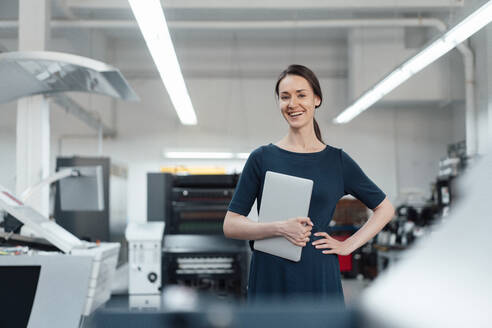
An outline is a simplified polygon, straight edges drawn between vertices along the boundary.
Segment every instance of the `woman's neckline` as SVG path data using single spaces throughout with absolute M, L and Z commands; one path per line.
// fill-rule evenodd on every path
M 328 146 L 326 145 L 325 144 L 325 148 L 319 151 L 313 152 L 294 152 L 280 147 L 272 143 L 270 143 L 270 145 L 279 150 L 286 153 L 298 155 L 313 155 L 320 154 L 327 150 Z

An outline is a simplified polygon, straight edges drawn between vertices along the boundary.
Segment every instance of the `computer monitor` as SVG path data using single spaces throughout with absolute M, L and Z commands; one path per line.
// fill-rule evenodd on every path
M 60 254 L 52 255 L 32 255 L 2 256 L 0 263 L 0 289 L 2 297 L 0 299 L 0 327 L 78 327 L 86 304 L 87 294 L 92 268 L 92 258 L 88 256 L 68 256 Z
M 104 201 L 104 195 L 103 172 L 101 164 L 94 166 L 74 166 L 68 167 L 80 173 L 79 175 L 67 177 L 59 181 L 60 195 L 60 205 L 62 211 L 103 211 L 105 206 Z M 61 167 L 59 169 L 69 168 L 67 167 Z
M 41 266 L 39 265 L 0 265 L 0 291 L 14 290 L 10 293 L 1 292 L 4 296 L 0 298 L 0 306 L 1 310 L 4 314 L 0 316 L 0 327 L 27 327 L 32 309 L 37 288 Z
M 90 241 L 110 241 L 109 209 L 111 208 L 110 201 L 110 176 L 111 164 L 109 158 L 100 157 L 58 157 L 56 165 L 57 171 L 69 168 L 80 170 L 81 175 L 63 179 L 58 182 L 55 195 L 55 205 L 54 216 L 57 223 L 70 232 L 79 238 Z

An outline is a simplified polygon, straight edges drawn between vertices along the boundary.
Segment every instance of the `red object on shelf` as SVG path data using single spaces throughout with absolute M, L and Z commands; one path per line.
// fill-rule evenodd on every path
M 341 272 L 351 272 L 352 270 L 352 254 L 351 254 L 344 256 L 338 255 L 339 263 Z M 350 237 L 350 235 L 342 235 L 338 236 L 333 236 L 331 237 L 337 240 L 342 241 L 343 241 Z

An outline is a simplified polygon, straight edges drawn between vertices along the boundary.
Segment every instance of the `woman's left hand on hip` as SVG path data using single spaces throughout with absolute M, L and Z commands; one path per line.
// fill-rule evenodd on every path
M 311 243 L 318 249 L 323 250 L 322 253 L 325 254 L 349 255 L 351 252 L 346 242 L 344 241 L 340 241 L 332 237 L 326 232 L 316 232 L 313 236 L 324 237 Z

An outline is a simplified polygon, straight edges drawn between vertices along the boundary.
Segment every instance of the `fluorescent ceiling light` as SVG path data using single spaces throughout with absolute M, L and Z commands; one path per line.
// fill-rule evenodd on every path
M 220 152 L 180 152 L 164 151 L 164 157 L 168 158 L 187 159 L 247 159 L 251 153 L 242 153 Z
M 376 93 L 378 93 L 384 96 L 392 90 L 394 85 L 398 85 L 402 83 L 408 79 L 411 75 L 411 74 L 408 70 L 398 69 L 397 69 L 390 74 L 379 83 L 375 88 Z
M 249 157 L 250 153 L 237 153 L 236 156 L 236 158 L 241 159 L 247 159 Z
M 187 159 L 230 159 L 234 158 L 234 154 L 229 152 L 165 152 L 164 155 L 166 158 Z
M 442 37 L 431 44 L 409 60 L 406 63 L 402 65 L 401 69 L 407 71 L 412 75 L 415 74 L 454 48 L 457 44 L 450 42 L 446 42 L 443 37 Z
M 409 78 L 445 54 L 492 21 L 492 0 L 486 3 L 438 39 L 422 50 L 412 58 L 408 60 L 374 86 L 336 117 L 333 122 L 337 124 L 347 123 L 362 112 L 367 109 Z
M 197 124 L 197 118 L 190 99 L 181 71 L 174 48 L 169 32 L 161 4 L 159 0 L 129 0 L 129 3 L 157 68 L 181 122 L 186 125 L 193 125 Z
M 461 22 L 454 27 L 446 34 L 446 38 L 450 39 L 457 44 L 458 44 L 464 41 L 469 37 L 488 24 L 492 19 L 492 1 L 488 1 L 484 5 L 467 17 Z

